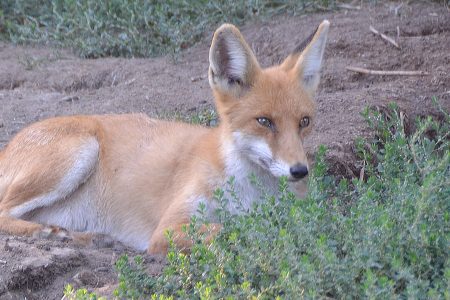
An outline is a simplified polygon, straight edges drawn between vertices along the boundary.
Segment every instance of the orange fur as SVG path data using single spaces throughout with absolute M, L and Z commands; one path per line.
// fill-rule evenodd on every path
M 152 253 L 165 252 L 168 245 L 163 233 L 168 229 L 174 230 L 176 243 L 180 246 L 190 247 L 181 230 L 182 226 L 188 223 L 200 203 L 205 203 L 208 216 L 213 220 L 216 205 L 211 195 L 216 188 L 224 188 L 229 177 L 235 177 L 236 190 L 242 193 L 242 208 L 230 203 L 230 210 L 240 214 L 261 198 L 261 191 L 250 184 L 249 175 L 254 174 L 261 178 L 262 186 L 275 193 L 279 176 L 286 176 L 294 182 L 307 174 L 308 166 L 302 140 L 310 133 L 315 114 L 314 96 L 329 24 L 325 20 L 319 27 L 304 50 L 293 53 L 281 65 L 266 69 L 260 67 L 252 51 L 236 27 L 226 24 L 216 31 L 211 45 L 209 78 L 221 121 L 219 127 L 211 129 L 180 123 L 151 119 L 144 115 L 107 115 L 77 116 L 54 118 L 35 123 L 21 131 L 0 154 L 0 231 L 22 235 L 39 235 L 43 232 L 61 234 L 67 229 L 73 232 L 91 232 L 108 235 L 138 249 L 146 249 Z M 212 224 L 212 235 L 220 229 L 220 225 Z

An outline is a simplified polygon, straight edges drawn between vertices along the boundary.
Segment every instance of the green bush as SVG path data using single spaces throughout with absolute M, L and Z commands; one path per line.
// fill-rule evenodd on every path
M 320 148 L 313 173 L 309 180 L 309 193 L 305 199 L 298 199 L 288 190 L 285 178 L 280 181 L 280 197 L 267 195 L 265 203 L 256 206 L 249 215 L 232 216 L 223 208 L 217 214 L 224 228 L 211 244 L 205 245 L 196 229 L 203 221 L 195 217 L 187 230 L 195 243 L 190 255 L 183 254 L 173 246 L 167 256 L 168 264 L 159 277 L 147 277 L 140 257 L 132 263 L 124 256 L 117 262 L 120 284 L 115 296 L 128 298 L 177 299 L 236 299 L 360 298 L 383 299 L 399 298 L 418 299 L 449 299 L 450 267 L 449 263 L 450 175 L 450 116 L 443 111 L 444 119 L 438 122 L 428 117 L 417 121 L 417 131 L 409 137 L 405 133 L 403 121 L 393 104 L 389 119 L 377 112 L 367 110 L 363 114 L 376 133 L 376 138 L 368 142 L 358 141 L 357 148 L 364 165 L 364 176 L 349 181 L 345 179 L 338 180 L 327 174 L 324 146 Z M 217 191 L 214 196 L 224 208 L 227 201 L 238 201 L 238 199 L 224 199 L 224 191 Z M 230 190 L 234 186 L 231 179 Z
M 75 49 L 80 56 L 92 58 L 106 56 L 144 57 L 176 52 L 197 42 L 205 32 L 211 33 L 220 22 L 242 23 L 256 17 L 261 18 L 282 12 L 294 14 L 322 5 L 329 6 L 329 1 L 307 0 L 294 1 L 290 0 L 279 0 L 275 1 L 263 0 L 210 1 L 206 0 L 112 0 L 108 1 L 86 0 L 3 0 L 0 4 L 0 34 L 16 43 L 49 43 Z
M 94 293 L 90 293 L 85 289 L 80 289 L 75 291 L 73 287 L 71 285 L 67 285 L 64 291 L 64 295 L 63 299 L 72 300 L 105 300 L 105 298 L 101 297 L 97 297 Z

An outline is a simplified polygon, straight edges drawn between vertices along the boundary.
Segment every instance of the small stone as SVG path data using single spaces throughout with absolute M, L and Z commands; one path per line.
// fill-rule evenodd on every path
M 69 102 L 74 102 L 79 100 L 80 98 L 77 96 L 66 96 L 68 97 L 64 97 L 62 100 L 62 101 Z
M 11 251 L 12 249 L 12 248 L 9 244 L 9 239 L 6 239 L 4 247 L 5 252 L 6 251 Z
M 83 286 L 94 286 L 98 283 L 98 279 L 96 275 L 92 272 L 87 270 L 83 270 L 76 274 L 73 278 L 74 281 Z
M 204 79 L 205 77 L 204 75 L 200 75 L 200 76 L 191 77 L 190 80 L 191 78 L 191 82 L 196 82 Z

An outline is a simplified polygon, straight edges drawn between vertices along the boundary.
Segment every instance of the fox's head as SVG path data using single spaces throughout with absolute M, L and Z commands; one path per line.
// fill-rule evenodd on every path
M 315 105 L 313 98 L 319 84 L 320 70 L 328 32 L 329 22 L 325 20 L 307 40 L 301 44 L 286 58 L 282 64 L 265 69 L 261 68 L 253 52 L 237 28 L 228 24 L 223 25 L 215 32 L 209 54 L 209 81 L 214 93 L 217 109 L 221 119 L 221 125 L 226 132 L 231 133 L 233 146 L 238 152 L 276 177 L 286 176 L 293 181 L 301 179 L 308 174 L 308 164 L 302 141 L 310 132 L 315 119 Z

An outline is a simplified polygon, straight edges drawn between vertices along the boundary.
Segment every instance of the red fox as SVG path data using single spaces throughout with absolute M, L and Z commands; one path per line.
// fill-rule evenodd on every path
M 49 119 L 31 125 L 17 134 L 0 154 L 0 231 L 15 235 L 44 236 L 74 236 L 83 232 L 107 235 L 132 247 L 152 253 L 163 253 L 167 251 L 166 229 L 174 231 L 174 242 L 181 247 L 189 247 L 181 229 L 196 213 L 200 202 L 204 204 L 207 215 L 212 214 L 216 206 L 213 199 L 213 191 L 225 186 L 230 177 L 234 177 L 234 188 L 242 201 L 241 206 L 247 209 L 261 198 L 260 189 L 252 184 L 251 174 L 256 175 L 267 190 L 276 192 L 279 177 L 285 176 L 291 181 L 297 181 L 308 175 L 309 167 L 302 141 L 310 132 L 315 119 L 315 106 L 313 98 L 319 83 L 320 71 L 330 22 L 324 20 L 314 33 L 279 65 L 265 69 L 261 68 L 251 49 L 235 26 L 226 23 L 216 30 L 210 48 L 208 77 L 214 96 L 220 123 L 215 129 L 181 123 L 153 119 L 141 114 L 119 115 L 68 116 Z M 238 211 L 231 203 L 229 209 Z

